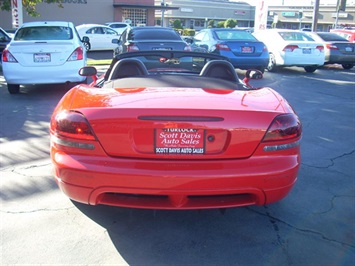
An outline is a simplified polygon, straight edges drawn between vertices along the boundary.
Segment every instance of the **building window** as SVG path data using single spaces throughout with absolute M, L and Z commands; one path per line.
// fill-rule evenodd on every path
M 123 14 L 123 21 L 131 21 L 131 26 L 145 26 L 147 23 L 147 9 L 124 9 L 122 10 Z

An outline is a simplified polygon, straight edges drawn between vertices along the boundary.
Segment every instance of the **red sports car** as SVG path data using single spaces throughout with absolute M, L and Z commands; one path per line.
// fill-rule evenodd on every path
M 98 79 L 95 67 L 85 67 L 80 70 L 81 75 L 93 77 L 93 83 L 77 85 L 66 93 L 55 108 L 50 124 L 51 146 L 51 157 L 54 167 L 56 181 L 63 192 L 75 201 L 92 205 L 102 204 L 125 207 L 155 209 L 192 209 L 225 208 L 252 205 L 262 205 L 275 202 L 285 197 L 295 184 L 300 164 L 301 123 L 293 109 L 281 95 L 269 87 L 255 88 L 249 84 L 249 79 L 261 79 L 263 74 L 256 70 L 248 70 L 243 81 L 238 78 L 234 68 L 227 58 L 209 53 L 162 51 L 145 51 L 118 55 L 113 61 L 107 73 Z

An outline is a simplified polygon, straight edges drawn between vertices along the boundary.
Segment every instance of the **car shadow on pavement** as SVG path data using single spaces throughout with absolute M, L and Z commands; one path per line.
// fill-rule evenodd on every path
M 272 225 L 268 216 L 261 214 L 268 207 L 254 207 L 259 211 L 254 211 L 252 207 L 230 208 L 224 213 L 217 209 L 205 210 L 151 210 L 111 207 L 112 206 L 90 206 L 72 201 L 75 206 L 84 214 L 98 224 L 106 229 L 116 249 L 129 265 L 240 265 L 255 265 L 276 259 L 272 257 L 275 251 L 282 249 L 274 242 L 275 236 L 275 229 Z M 265 246 L 265 241 L 270 243 Z M 262 220 L 262 226 L 259 225 Z

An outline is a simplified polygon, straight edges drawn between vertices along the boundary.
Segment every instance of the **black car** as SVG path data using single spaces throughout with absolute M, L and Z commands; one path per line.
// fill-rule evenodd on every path
M 355 43 L 352 43 L 340 36 L 335 33 L 329 32 L 309 32 L 308 35 L 314 40 L 323 44 L 324 48 L 325 61 L 324 63 L 325 65 L 330 64 L 341 64 L 344 69 L 351 69 L 355 64 Z
M 128 52 L 145 51 L 149 50 L 168 51 L 172 50 L 177 51 L 191 51 L 191 48 L 174 29 L 166 27 L 161 27 L 147 26 L 145 27 L 128 27 L 122 34 L 119 40 L 113 41 L 118 43 L 118 47 L 114 50 L 114 56 L 123 53 Z
M 0 55 L 2 52 L 10 41 L 11 41 L 11 37 L 9 36 L 7 32 L 0 27 Z

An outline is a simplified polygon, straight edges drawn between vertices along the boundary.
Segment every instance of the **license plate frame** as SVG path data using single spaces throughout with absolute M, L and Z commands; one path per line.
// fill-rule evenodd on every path
M 35 63 L 46 63 L 51 62 L 51 54 L 49 53 L 36 53 L 33 55 L 33 59 Z
M 312 53 L 312 49 L 310 48 L 303 48 L 302 51 L 303 54 L 311 54 Z
M 170 47 L 154 47 L 153 50 L 156 51 L 170 51 L 173 49 Z
M 241 48 L 241 52 L 246 54 L 250 54 L 254 52 L 254 48 L 251 46 L 242 46 Z
M 205 129 L 175 128 L 155 128 L 154 131 L 154 154 L 173 155 L 201 155 L 205 153 Z

